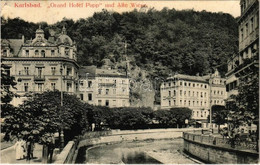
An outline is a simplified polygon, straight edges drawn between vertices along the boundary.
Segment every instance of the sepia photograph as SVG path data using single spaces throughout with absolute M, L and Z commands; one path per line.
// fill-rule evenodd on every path
M 1 123 L 0 164 L 259 164 L 259 0 L 168 0 L 164 1 L 130 0 L 8 0 L 0 0 L 1 22 Z

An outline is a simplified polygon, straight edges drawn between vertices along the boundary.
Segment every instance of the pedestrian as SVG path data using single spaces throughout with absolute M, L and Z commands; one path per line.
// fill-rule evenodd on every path
M 55 141 L 54 134 L 51 134 L 50 138 L 50 142 L 48 146 L 48 158 L 50 155 L 50 163 L 52 163 L 53 152 L 55 147 Z
M 14 148 L 16 152 L 16 159 L 18 160 L 23 159 L 24 153 L 24 149 L 23 147 L 24 143 L 23 142 L 19 137 L 16 143 L 15 142 Z
M 31 142 L 29 139 L 26 143 L 27 155 L 27 159 L 25 160 L 30 161 L 31 159 L 31 151 L 32 147 Z
M 35 146 L 35 145 L 34 141 L 31 141 L 31 150 L 30 155 L 32 160 L 34 157 L 33 158 L 33 153 Z

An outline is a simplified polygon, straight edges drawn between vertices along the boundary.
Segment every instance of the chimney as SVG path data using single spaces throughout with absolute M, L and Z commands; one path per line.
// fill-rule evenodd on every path
M 24 43 L 25 39 L 23 34 L 22 37 L 22 43 Z

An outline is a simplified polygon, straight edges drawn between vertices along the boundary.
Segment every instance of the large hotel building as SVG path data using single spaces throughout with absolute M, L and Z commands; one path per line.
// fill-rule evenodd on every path
M 254 69 L 258 70 L 259 60 L 259 0 L 240 0 L 241 11 L 241 15 L 238 20 L 239 28 L 238 26 L 239 36 L 239 53 L 232 56 L 232 57 L 228 62 L 228 71 L 226 74 L 227 80 L 227 84 L 226 86 L 228 94 L 228 97 L 232 95 L 236 95 L 238 91 L 237 92 L 237 87 L 239 84 L 239 78 L 244 78 Z
M 161 109 L 168 109 L 176 107 L 189 107 L 192 111 L 192 118 L 199 121 L 206 122 L 207 118 L 209 114 L 209 110 L 212 105 L 225 105 L 226 93 L 225 83 L 225 79 L 220 77 L 219 73 L 216 69 L 215 72 L 216 73 L 205 76 L 192 76 L 180 74 L 175 75 L 166 79 L 166 81 L 162 84 L 160 89 L 161 93 Z
M 12 76 L 14 76 L 17 83 L 16 88 L 18 89 L 11 89 L 21 97 L 13 99 L 11 103 L 16 106 L 22 103 L 28 93 L 35 92 L 40 93 L 49 90 L 61 90 L 70 94 L 74 94 L 91 104 L 113 107 L 129 106 L 129 81 L 125 74 L 119 73 L 115 70 L 103 69 L 94 68 L 94 73 L 90 70 L 82 68 L 77 62 L 76 55 L 77 51 L 75 43 L 66 33 L 66 27 L 62 28 L 61 33 L 57 35 L 51 34 L 48 39 L 45 38 L 43 30 L 39 27 L 36 31 L 35 38 L 30 40 L 25 41 L 24 37 L 21 39 L 1 39 L 1 53 L 2 63 L 5 64 L 5 71 Z M 85 80 L 79 80 L 80 77 Z M 98 87 L 92 86 L 98 84 Z

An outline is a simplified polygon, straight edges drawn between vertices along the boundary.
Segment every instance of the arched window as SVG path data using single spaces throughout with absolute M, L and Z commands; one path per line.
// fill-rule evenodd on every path
M 35 55 L 39 55 L 39 51 L 37 50 L 35 50 Z
M 3 56 L 7 56 L 7 50 L 3 50 Z
M 44 57 L 45 57 L 45 51 L 43 49 L 41 52 L 41 56 Z
M 69 48 L 65 48 L 65 55 L 68 56 L 69 56 Z

